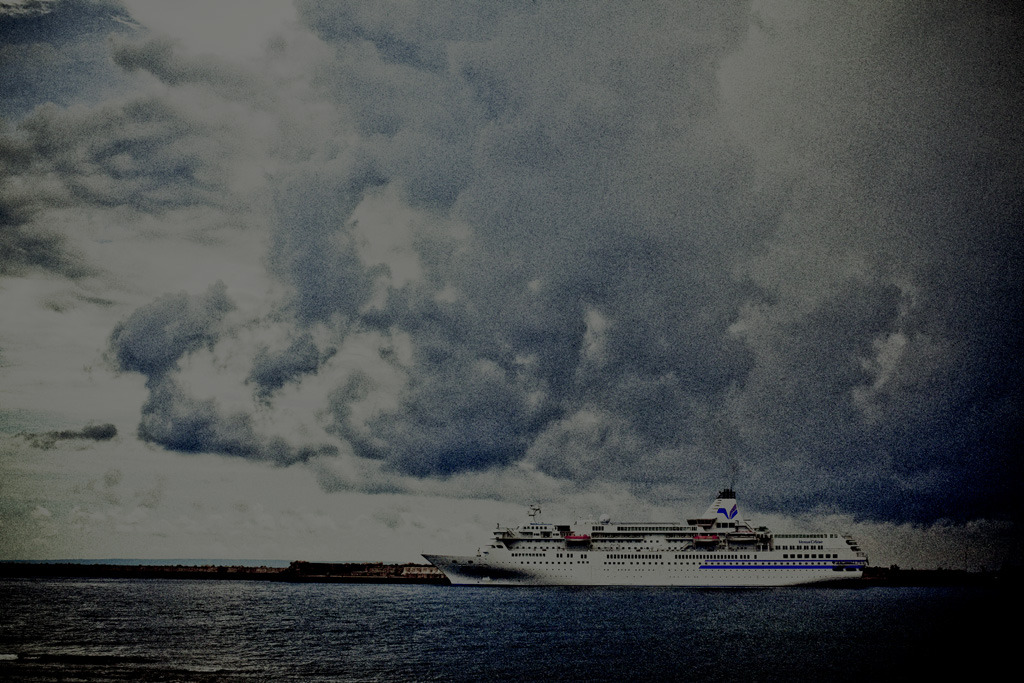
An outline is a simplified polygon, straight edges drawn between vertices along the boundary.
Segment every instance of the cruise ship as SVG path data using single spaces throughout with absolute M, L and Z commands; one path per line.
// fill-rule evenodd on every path
M 598 521 L 583 521 L 572 525 L 537 522 L 538 506 L 530 507 L 530 522 L 512 527 L 498 526 L 491 539 L 471 556 L 423 555 L 426 559 L 446 575 L 453 585 L 556 585 L 757 587 L 811 584 L 860 577 L 868 559 L 855 540 L 839 533 L 776 533 L 741 518 L 733 489 L 723 490 L 702 516 L 682 522 L 616 522 L 606 516 Z

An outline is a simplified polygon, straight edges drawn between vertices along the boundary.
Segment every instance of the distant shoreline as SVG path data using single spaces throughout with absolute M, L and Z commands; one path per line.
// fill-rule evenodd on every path
M 56 561 L 2 561 L 0 565 L 0 578 L 108 578 L 196 580 L 247 580 L 293 582 L 451 585 L 449 580 L 432 565 L 411 563 L 393 564 L 379 562 L 359 563 L 325 563 L 294 561 L 287 566 L 207 565 L 124 564 Z M 868 567 L 861 578 L 840 580 L 816 585 L 832 587 L 861 587 L 1004 586 L 1017 582 L 1005 572 L 974 572 L 939 569 L 932 570 Z
M 263 581 L 428 584 L 449 585 L 448 579 L 432 565 L 409 563 L 400 564 L 370 563 L 316 563 L 295 561 L 284 567 L 237 565 L 215 565 L 115 564 L 53 561 L 55 562 L 0 562 L 0 578 L 110 578 L 200 580 L 254 580 Z

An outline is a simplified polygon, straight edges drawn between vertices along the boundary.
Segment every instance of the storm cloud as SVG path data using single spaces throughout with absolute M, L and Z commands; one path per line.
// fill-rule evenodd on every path
M 736 461 L 755 496 L 780 507 L 829 499 L 862 512 L 917 516 L 977 514 L 999 472 L 1020 473 L 1006 459 L 979 454 L 1007 450 L 1015 440 L 1021 368 L 1011 350 L 1020 331 L 1020 141 L 1020 58 L 1009 56 L 1019 18 L 993 8 L 973 13 L 951 4 L 934 13 L 867 5 L 853 9 L 659 5 L 641 12 L 619 5 L 502 7 L 502 17 L 426 12 L 403 4 L 401 13 L 355 4 L 343 19 L 322 3 L 306 2 L 301 15 L 336 52 L 340 65 L 327 82 L 339 105 L 354 109 L 361 164 L 403 191 L 408 204 L 467 224 L 471 233 L 451 245 L 443 235 L 423 234 L 417 250 L 428 278 L 395 291 L 365 322 L 409 334 L 415 348 L 398 405 L 353 428 L 351 414 L 333 405 L 338 432 L 373 435 L 366 452 L 417 476 L 507 465 L 526 457 L 552 476 L 578 476 L 585 459 L 556 435 L 569 433 L 603 456 L 589 468 L 614 481 L 674 479 L 682 486 L 711 485 Z M 593 437 L 579 433 L 595 414 L 603 417 Z M 719 439 L 707 423 L 729 426 L 732 437 Z
M 752 507 L 832 511 L 901 521 L 1017 514 L 1009 493 L 1018 481 L 1022 369 L 1015 347 L 1021 331 L 1023 83 L 1019 13 L 1010 5 L 871 3 L 839 6 L 812 2 L 635 3 L 333 2 L 299 0 L 296 26 L 272 39 L 257 64 L 239 64 L 192 52 L 161 36 L 119 37 L 110 43 L 110 67 L 144 91 L 85 106 L 46 105 L 23 115 L 0 142 L 8 174 L 0 214 L 10 272 L 37 263 L 68 277 L 88 266 L 37 218 L 58 202 L 147 218 L 193 211 L 240 243 L 262 245 L 259 288 L 227 290 L 214 272 L 187 293 L 165 294 L 123 316 L 108 338 L 114 368 L 146 378 L 138 436 L 171 451 L 218 453 L 280 464 L 338 459 L 373 492 L 385 477 L 425 490 L 458 476 L 542 477 L 582 487 L 619 486 L 653 501 L 704 496 L 736 476 Z M 212 390 L 196 391 L 187 375 L 205 357 Z M 46 178 L 50 199 L 23 191 L 32 178 Z

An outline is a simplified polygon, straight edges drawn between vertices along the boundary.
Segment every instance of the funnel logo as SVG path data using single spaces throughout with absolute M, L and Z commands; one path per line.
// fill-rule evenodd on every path
M 717 512 L 724 515 L 731 520 L 737 515 L 738 511 L 738 507 L 734 504 L 731 509 L 727 512 L 725 508 L 718 508 Z

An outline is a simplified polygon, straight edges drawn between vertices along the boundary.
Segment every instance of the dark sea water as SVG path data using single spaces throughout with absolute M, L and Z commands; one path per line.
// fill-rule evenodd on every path
M 891 680 L 895 675 L 956 677 L 966 670 L 974 679 L 994 675 L 1019 654 L 1005 647 L 1017 631 L 1015 614 L 1004 591 L 981 588 L 882 588 L 844 589 L 802 588 L 729 590 L 642 588 L 483 588 L 395 585 L 308 584 L 232 581 L 14 579 L 0 581 L 0 680 L 171 681 L 777 681 Z

